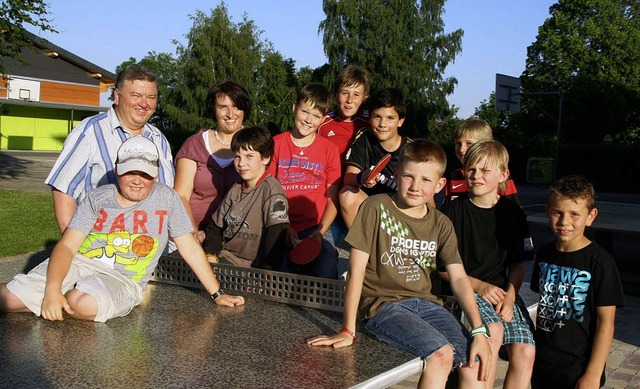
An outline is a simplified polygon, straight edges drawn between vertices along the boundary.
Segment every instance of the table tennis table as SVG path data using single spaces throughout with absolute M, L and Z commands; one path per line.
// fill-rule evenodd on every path
M 319 334 L 330 334 L 341 328 L 344 285 L 342 281 L 321 279 L 256 269 L 249 269 L 220 264 L 212 265 L 223 288 L 229 293 L 245 296 L 246 305 L 233 308 L 215 307 L 185 262 L 180 257 L 162 257 L 150 284 L 145 292 L 143 303 L 126 316 L 103 323 L 85 322 L 69 318 L 61 322 L 52 322 L 27 314 L 0 314 L 0 374 L 2 386 L 14 388 L 81 387 L 194 387 L 227 388 L 383 388 L 422 371 L 422 362 L 417 358 L 361 333 L 351 347 L 340 349 L 307 346 L 306 339 Z M 0 281 L 7 282 L 13 275 L 0 270 Z

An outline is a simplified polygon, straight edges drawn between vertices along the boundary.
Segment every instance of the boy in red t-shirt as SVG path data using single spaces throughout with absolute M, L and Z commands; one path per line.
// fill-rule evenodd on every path
M 328 278 L 337 278 L 337 254 L 330 228 L 337 214 L 338 195 L 341 178 L 340 160 L 338 147 L 325 138 L 317 135 L 317 130 L 331 104 L 331 95 L 324 85 L 317 83 L 305 85 L 300 91 L 293 106 L 294 124 L 291 131 L 279 134 L 274 137 L 275 146 L 273 160 L 268 172 L 280 182 L 289 202 L 289 217 L 290 223 L 287 233 L 287 240 L 290 247 L 294 247 L 302 238 L 313 237 L 320 240 L 322 248 L 317 258 L 307 265 L 297 265 L 290 261 L 288 257 L 284 258 L 282 270 L 289 272 Z
M 370 89 L 370 74 L 367 70 L 355 65 L 347 65 L 338 75 L 334 84 L 334 96 L 337 102 L 337 109 L 328 113 L 321 124 L 318 129 L 318 133 L 329 140 L 337 146 L 340 152 L 342 171 L 346 170 L 346 155 L 358 132 L 369 125 L 368 117 L 368 113 L 360 109 L 362 105 L 368 97 Z
M 340 153 L 341 170 L 343 178 L 346 168 L 346 156 L 358 134 L 370 125 L 368 112 L 361 108 L 368 98 L 370 87 L 370 74 L 367 70 L 355 65 L 347 65 L 336 77 L 333 93 L 337 103 L 337 109 L 328 113 L 318 129 L 318 133 L 336 145 Z M 339 213 L 330 228 L 335 243 L 339 247 L 341 242 L 347 234 L 347 229 Z M 339 259 L 338 267 L 340 275 L 347 272 L 346 260 Z

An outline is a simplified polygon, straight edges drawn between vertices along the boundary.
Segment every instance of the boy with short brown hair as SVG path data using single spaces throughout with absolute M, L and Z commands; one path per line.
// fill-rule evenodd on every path
M 337 263 L 338 257 L 330 227 L 337 214 L 338 195 L 341 178 L 340 159 L 337 146 L 325 138 L 317 135 L 317 130 L 331 104 L 331 95 L 323 84 L 313 83 L 305 86 L 300 90 L 292 109 L 294 114 L 294 124 L 291 130 L 275 136 L 274 141 L 275 146 L 273 160 L 267 171 L 280 182 L 289 202 L 289 218 L 290 224 L 287 230 L 287 239 L 290 247 L 294 247 L 303 238 L 310 237 L 320 240 L 321 248 L 319 256 L 308 264 L 300 265 L 293 263 L 287 256 L 283 261 L 283 271 L 328 278 L 337 278 Z
M 231 143 L 231 149 L 235 156 L 233 163 L 236 170 L 242 179 L 241 183 L 234 184 L 227 193 L 209 223 L 203 245 L 209 261 L 216 262 L 219 258 L 232 263 L 237 266 L 263 268 L 273 270 L 280 270 L 284 251 L 284 234 L 289 223 L 288 214 L 288 203 L 280 183 L 266 171 L 272 160 L 274 149 L 274 142 L 269 131 L 263 127 L 246 127 L 234 133 Z
M 406 104 L 402 90 L 395 88 L 385 88 L 375 93 L 368 101 L 368 106 L 370 113 L 370 127 L 362 132 L 354 142 L 347 156 L 347 166 L 343 181 L 344 186 L 340 193 L 340 210 L 347 229 L 351 227 L 359 206 L 368 196 L 381 193 L 394 193 L 397 186 L 394 173 L 400 150 L 409 140 L 398 132 L 404 122 L 406 113 Z M 386 167 L 375 177 L 368 177 L 367 172 L 371 167 L 375 165 L 387 154 L 391 154 L 392 158 Z
M 458 252 L 456 238 L 450 221 L 430 204 L 433 197 L 445 184 L 443 175 L 446 164 L 446 157 L 441 147 L 431 140 L 419 139 L 409 143 L 401 150 L 395 173 L 398 181 L 397 194 L 385 193 L 369 197 L 362 204 L 346 239 L 351 246 L 347 284 L 345 294 L 343 329 L 331 336 L 322 335 L 307 341 L 314 346 L 329 346 L 337 348 L 351 345 L 356 339 L 356 318 L 365 319 L 365 329 L 384 342 L 418 356 L 426 362 L 418 387 L 444 387 L 452 368 L 459 368 L 461 383 L 466 386 L 482 387 L 491 366 L 491 352 L 487 339 L 489 335 L 476 306 L 472 291 Z M 441 300 L 431 292 L 431 276 L 439 264 L 445 266 L 452 277 L 452 287 L 464 311 L 474 328 L 470 334 L 442 305 Z
M 556 235 L 556 241 L 543 246 L 537 253 L 531 281 L 531 290 L 541 293 L 537 312 L 535 336 L 537 352 L 532 379 L 532 388 L 550 388 L 601 387 L 605 382 L 604 368 L 613 339 L 616 308 L 624 305 L 624 295 L 615 262 L 611 255 L 595 242 L 591 242 L 584 234 L 585 228 L 592 224 L 598 213 L 595 207 L 595 194 L 593 186 L 582 176 L 567 176 L 553 183 L 550 188 L 546 210 L 552 232 Z

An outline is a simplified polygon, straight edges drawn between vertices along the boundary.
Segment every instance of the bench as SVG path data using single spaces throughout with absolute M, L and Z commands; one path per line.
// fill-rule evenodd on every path
M 258 387 L 297 388 L 383 388 L 420 372 L 423 366 L 420 359 L 361 333 L 353 346 L 337 350 L 307 346 L 305 339 L 322 333 L 329 334 L 341 328 L 344 282 L 219 264 L 212 265 L 223 288 L 231 293 L 245 296 L 246 305 L 234 308 L 216 308 L 182 258 L 162 257 L 152 280 L 145 291 L 143 303 L 125 317 L 113 319 L 104 324 L 67 319 L 62 322 L 52 322 L 27 314 L 0 314 L 0 374 L 3 386 L 15 388 L 52 387 L 215 387 L 223 388 Z M 8 261 L 0 269 L 0 282 L 7 282 L 25 264 Z
M 591 227 L 595 230 L 596 241 L 611 252 L 613 248 L 613 233 L 640 233 L 640 204 L 624 203 L 600 201 L 596 201 L 595 205 L 598 210 L 598 214 Z M 527 220 L 532 223 L 543 224 L 548 225 L 548 218 L 546 212 L 537 212 L 527 216 Z

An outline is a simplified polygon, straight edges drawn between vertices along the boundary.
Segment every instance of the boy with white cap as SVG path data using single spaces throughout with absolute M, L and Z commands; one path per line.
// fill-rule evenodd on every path
M 54 248 L 51 257 L 25 275 L 19 273 L 10 283 L 0 285 L 0 312 L 32 312 L 49 320 L 63 320 L 63 311 L 73 318 L 103 322 L 114 317 L 124 316 L 142 301 L 142 293 L 157 264 L 163 248 L 170 236 L 187 262 L 217 305 L 232 306 L 244 304 L 243 297 L 223 294 L 200 245 L 191 234 L 193 228 L 189 216 L 173 188 L 157 182 L 159 153 L 153 142 L 144 137 L 133 137 L 126 140 L 118 150 L 116 166 L 117 185 L 111 184 L 95 188 L 80 204 L 63 235 Z

